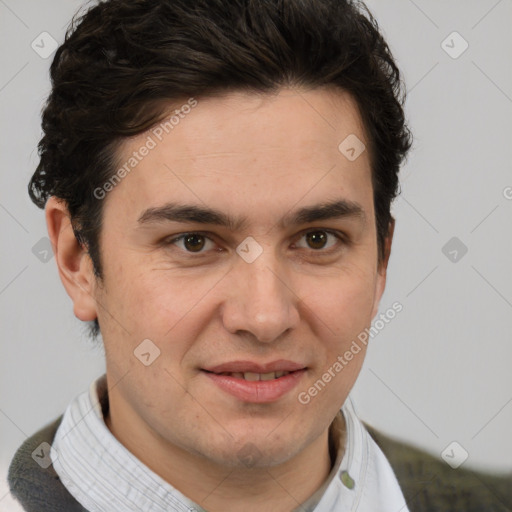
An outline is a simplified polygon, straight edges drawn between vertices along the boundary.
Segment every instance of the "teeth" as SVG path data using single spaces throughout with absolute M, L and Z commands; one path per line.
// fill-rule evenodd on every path
M 242 374 L 232 374 L 232 376 L 238 377 L 238 375 L 243 375 L 243 378 L 248 381 L 267 381 L 276 379 L 291 373 L 286 371 L 279 371 L 277 372 L 272 372 L 261 374 L 250 372 L 245 372 Z
M 260 374 L 256 373 L 249 372 L 245 372 L 243 375 L 243 378 L 248 381 L 256 381 L 260 380 Z
M 235 378 L 243 379 L 249 381 L 266 381 L 273 380 L 287 375 L 291 372 L 285 371 L 279 371 L 275 372 L 270 372 L 261 374 L 252 372 L 224 372 L 220 374 L 222 375 L 229 376 Z

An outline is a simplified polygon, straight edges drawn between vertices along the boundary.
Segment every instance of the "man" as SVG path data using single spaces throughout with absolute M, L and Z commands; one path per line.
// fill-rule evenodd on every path
M 75 315 L 103 337 L 107 371 L 54 422 L 27 441 L 12 460 L 9 479 L 12 491 L 27 510 L 98 511 L 113 510 L 304 511 L 509 510 L 510 481 L 454 470 L 423 453 L 390 440 L 359 422 L 347 398 L 362 366 L 368 339 L 364 335 L 376 314 L 385 285 L 394 225 L 389 206 L 397 191 L 399 167 L 411 144 L 404 118 L 400 74 L 373 18 L 358 6 L 338 0 L 237 1 L 109 0 L 92 7 L 67 35 L 52 64 L 52 90 L 44 114 L 39 166 L 30 183 L 30 196 L 45 212 L 61 280 L 73 302 Z

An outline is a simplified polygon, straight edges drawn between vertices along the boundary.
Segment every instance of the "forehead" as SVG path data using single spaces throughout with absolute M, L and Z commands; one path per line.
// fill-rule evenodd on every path
M 111 193 L 108 202 L 132 218 L 150 206 L 159 206 L 171 201 L 202 203 L 225 210 L 249 212 L 259 211 L 260 216 L 303 202 L 318 202 L 345 196 L 349 200 L 367 203 L 372 198 L 370 165 L 368 151 L 362 150 L 367 143 L 365 132 L 355 101 L 346 93 L 340 90 L 317 89 L 310 92 L 284 89 L 275 94 L 230 93 L 220 97 L 198 98 L 194 107 L 180 109 L 180 105 L 173 104 L 164 120 L 143 134 L 125 141 L 118 151 L 118 166 L 130 170 Z M 345 152 L 354 148 L 360 155 L 354 159 L 354 152 Z M 192 104 L 185 99 L 181 105 Z

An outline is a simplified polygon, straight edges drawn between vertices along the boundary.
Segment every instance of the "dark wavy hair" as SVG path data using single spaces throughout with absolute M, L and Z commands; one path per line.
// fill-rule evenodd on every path
M 44 134 L 38 146 L 40 161 L 28 187 L 31 199 L 42 209 L 50 195 L 66 202 L 78 241 L 88 249 L 97 276 L 101 279 L 102 269 L 98 241 L 102 223 L 102 200 L 95 197 L 94 190 L 108 181 L 116 171 L 116 150 L 124 138 L 141 133 L 161 120 L 172 104 L 190 97 L 200 98 L 235 91 L 273 93 L 284 87 L 318 88 L 324 86 L 334 86 L 350 93 L 357 102 L 369 140 L 379 254 L 382 259 L 385 238 L 391 221 L 390 205 L 398 191 L 398 170 L 411 145 L 411 135 L 405 121 L 403 109 L 404 93 L 399 71 L 376 22 L 363 3 L 345 0 L 192 0 L 106 0 L 95 5 L 73 21 L 51 64 L 52 89 L 43 112 L 42 123 Z

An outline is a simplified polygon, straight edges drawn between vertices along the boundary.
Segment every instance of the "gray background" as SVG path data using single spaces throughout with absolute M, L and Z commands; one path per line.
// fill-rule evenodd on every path
M 402 195 L 394 207 L 397 224 L 386 292 L 380 310 L 385 311 L 395 300 L 403 304 L 403 311 L 372 340 L 368 358 L 353 393 L 359 416 L 380 429 L 421 446 L 438 456 L 454 440 L 470 454 L 464 465 L 494 470 L 512 470 L 512 370 L 512 234 L 512 179 L 512 57 L 512 0 L 374 0 L 367 2 L 382 27 L 404 73 L 408 89 L 407 114 L 415 135 L 415 147 L 402 172 Z M 69 19 L 82 2 L 77 0 L 0 0 L 1 77 L 0 82 L 1 133 L 0 140 L 0 222 L 2 234 L 0 276 L 1 351 L 0 366 L 0 480 L 4 480 L 7 466 L 17 446 L 30 434 L 63 412 L 68 402 L 104 370 L 103 351 L 87 340 L 83 326 L 73 316 L 71 304 L 60 283 L 53 258 L 44 263 L 46 230 L 43 213 L 29 201 L 25 187 L 38 161 L 36 147 L 40 134 L 40 111 L 49 90 L 48 68 L 52 58 L 42 59 L 30 46 L 44 30 L 61 42 Z M 14 510 L 4 483 L 0 489 L 0 510 Z M 464 53 L 453 59 L 464 47 L 456 31 L 470 45 Z M 442 252 L 444 245 L 455 236 L 457 241 Z M 462 243 L 469 250 L 462 257 Z

